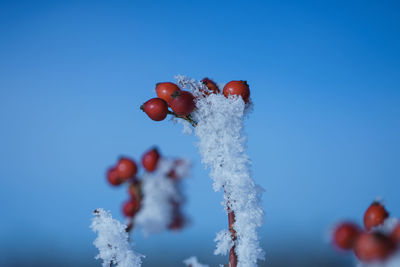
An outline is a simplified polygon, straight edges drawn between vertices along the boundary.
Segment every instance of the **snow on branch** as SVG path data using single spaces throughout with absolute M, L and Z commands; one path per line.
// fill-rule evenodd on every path
M 209 168 L 210 176 L 214 181 L 213 186 L 215 191 L 223 189 L 224 193 L 224 200 L 223 205 L 235 213 L 234 229 L 236 233 L 235 250 L 238 257 L 238 267 L 250 267 L 257 266 L 257 260 L 264 259 L 264 253 L 259 243 L 258 231 L 262 224 L 264 213 L 260 198 L 263 190 L 255 184 L 251 176 L 250 169 L 251 162 L 246 153 L 246 147 L 247 137 L 243 130 L 244 120 L 251 104 L 246 105 L 241 97 L 232 96 L 228 98 L 221 94 L 213 94 L 205 95 L 200 91 L 205 89 L 203 83 L 181 76 L 176 76 L 178 83 L 181 87 L 190 89 L 196 97 L 196 109 L 191 113 L 192 119 L 198 123 L 193 132 L 199 139 L 198 147 L 204 164 Z M 226 238 L 216 238 L 224 243 L 217 245 L 217 251 L 222 253 L 226 248 Z
M 142 206 L 134 219 L 134 223 L 135 227 L 141 228 L 144 234 L 147 235 L 159 232 L 165 231 L 174 219 L 173 217 L 176 212 L 176 205 L 178 205 L 184 201 L 184 197 L 180 188 L 180 185 L 176 179 L 182 179 L 187 176 L 190 168 L 190 163 L 185 160 L 179 160 L 179 164 L 174 160 L 164 158 L 160 159 L 156 170 L 150 173 L 146 173 L 142 178 L 142 191 L 143 195 Z M 179 178 L 171 179 L 171 170 L 174 170 L 174 176 Z
M 226 229 L 224 229 L 219 232 L 218 232 L 216 237 L 214 240 L 217 244 L 217 246 L 214 252 L 215 255 L 226 255 L 233 246 L 234 245 L 233 241 L 231 237 L 231 233 Z
M 128 241 L 129 237 L 126 231 L 126 225 L 121 224 L 119 221 L 112 218 L 111 213 L 102 209 L 97 209 L 94 213 L 95 217 L 92 219 L 91 228 L 95 233 L 99 233 L 93 244 L 98 248 L 99 254 L 94 258 L 102 260 L 102 266 L 105 267 L 115 266 L 122 267 L 141 267 L 143 255 L 137 253 L 132 250 Z

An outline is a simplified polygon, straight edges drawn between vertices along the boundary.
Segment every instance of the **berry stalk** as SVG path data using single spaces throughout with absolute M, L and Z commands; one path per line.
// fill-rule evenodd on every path
M 235 215 L 234 211 L 231 211 L 228 207 L 228 216 L 229 226 L 229 230 L 231 234 L 232 242 L 233 240 L 234 244 L 237 238 L 236 236 L 236 232 L 234 229 Z M 229 260 L 229 267 L 237 267 L 237 256 L 235 250 L 235 245 L 232 245 L 234 246 L 230 249 Z

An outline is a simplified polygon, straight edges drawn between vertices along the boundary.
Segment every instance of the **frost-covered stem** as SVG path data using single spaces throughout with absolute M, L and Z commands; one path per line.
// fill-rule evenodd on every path
M 229 226 L 229 230 L 231 234 L 232 240 L 234 243 L 237 238 L 236 236 L 236 232 L 234 229 L 235 215 L 234 211 L 230 211 L 228 207 L 228 216 Z M 229 260 L 229 267 L 237 267 L 237 256 L 235 250 L 235 245 L 230 249 Z
M 190 115 L 197 124 L 193 131 L 199 139 L 198 146 L 203 162 L 210 171 L 210 177 L 214 180 L 213 188 L 216 192 L 223 188 L 224 192 L 224 199 L 223 204 L 228 214 L 232 211 L 231 216 L 230 230 L 225 229 L 217 233 L 215 240 L 217 244 L 214 254 L 219 255 L 229 254 L 230 267 L 257 267 L 257 260 L 264 260 L 264 253 L 261 247 L 258 233 L 263 221 L 264 214 L 261 199 L 262 190 L 251 177 L 251 161 L 246 152 L 247 145 L 246 143 L 247 137 L 244 131 L 244 120 L 251 109 L 251 102 L 248 106 L 240 97 L 226 97 L 222 94 L 204 94 L 204 84 L 182 76 L 177 76 L 178 84 L 183 88 L 190 88 L 196 99 L 196 108 Z M 233 236 L 231 229 L 235 231 Z
M 197 124 L 190 116 L 190 114 L 186 116 L 179 116 L 173 112 L 169 110 L 168 111 L 167 110 L 168 114 L 172 115 L 177 118 L 181 118 L 185 120 L 190 123 L 194 128 Z

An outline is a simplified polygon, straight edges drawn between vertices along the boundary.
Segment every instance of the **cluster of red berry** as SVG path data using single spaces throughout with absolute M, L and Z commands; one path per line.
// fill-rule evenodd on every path
M 141 189 L 142 183 L 137 175 L 138 169 L 136 162 L 132 159 L 125 157 L 121 157 L 115 166 L 108 169 L 106 177 L 111 186 L 118 186 L 124 183 L 128 185 L 129 200 L 123 203 L 122 208 L 123 214 L 130 220 L 128 224 L 127 231 L 131 230 L 133 226 L 133 219 L 141 207 L 141 203 L 143 198 L 143 194 Z M 141 159 L 141 163 L 146 172 L 154 172 L 157 168 L 161 156 L 157 148 L 152 148 L 144 153 Z M 184 225 L 184 221 L 180 211 L 180 203 L 172 202 L 173 208 L 173 219 L 169 226 L 169 229 L 174 230 L 181 229 Z M 180 178 L 176 170 L 183 160 L 178 159 L 174 161 L 173 167 L 168 172 L 167 177 L 175 181 L 176 181 Z
M 364 215 L 364 224 L 365 230 L 360 227 L 356 224 L 351 222 L 342 222 L 336 227 L 333 233 L 333 243 L 339 248 L 345 250 L 353 250 L 356 257 L 362 262 L 368 263 L 376 261 L 384 261 L 393 254 L 398 246 L 400 246 L 400 223 L 398 223 L 392 231 L 388 233 L 385 232 L 380 229 L 384 223 L 385 220 L 389 218 L 389 214 L 381 203 L 377 202 L 373 202 L 366 211 Z
M 140 108 L 153 120 L 158 121 L 164 120 L 168 114 L 183 118 L 191 122 L 190 114 L 195 108 L 195 97 L 191 92 L 182 90 L 177 84 L 170 82 L 156 83 L 156 89 L 157 98 L 153 98 L 144 103 Z M 249 87 L 246 81 L 231 81 L 224 86 L 223 91 L 224 96 L 235 95 L 241 96 L 246 103 L 249 101 L 250 93 Z M 220 90 L 217 84 L 209 78 L 203 78 L 202 83 L 206 86 L 201 91 L 204 96 L 207 96 L 211 94 L 219 94 Z M 172 111 L 167 108 L 170 107 Z

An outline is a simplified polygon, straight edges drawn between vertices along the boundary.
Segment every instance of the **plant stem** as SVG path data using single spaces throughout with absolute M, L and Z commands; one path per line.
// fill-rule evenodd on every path
M 180 118 L 185 120 L 190 123 L 193 127 L 196 127 L 197 123 L 197 122 L 194 121 L 190 116 L 190 114 L 186 116 L 179 116 L 175 113 L 169 110 L 168 109 L 168 114 L 175 116 L 176 118 Z
M 235 229 L 234 231 L 235 214 L 233 210 L 232 212 L 228 206 L 228 212 L 229 230 L 231 234 L 232 240 L 235 243 L 235 242 L 237 238 L 236 233 Z M 235 250 L 235 244 L 234 244 L 232 248 L 230 249 L 229 262 L 229 267 L 237 267 L 237 256 Z

